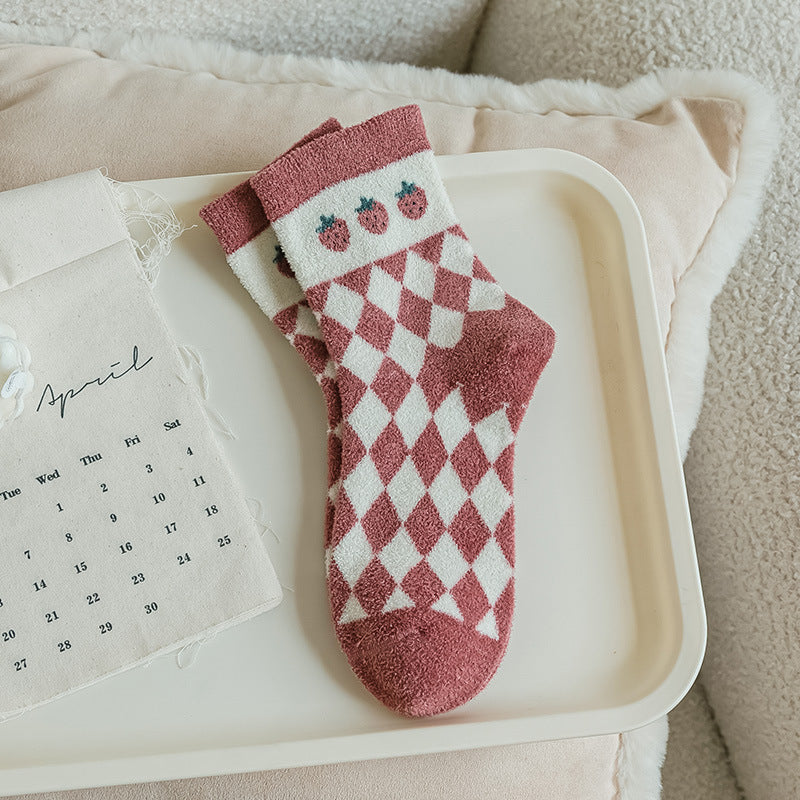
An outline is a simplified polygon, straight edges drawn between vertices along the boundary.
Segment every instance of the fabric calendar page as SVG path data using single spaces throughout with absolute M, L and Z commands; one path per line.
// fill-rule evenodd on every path
M 0 322 L 27 351 L 34 388 L 21 392 L 20 372 L 0 378 L 6 401 L 18 399 L 23 409 L 0 428 L 0 716 L 13 715 L 265 611 L 281 601 L 281 589 L 245 500 L 207 421 L 199 397 L 153 299 L 106 179 L 96 171 L 0 195 L 0 212 L 6 222 L 0 234 Z

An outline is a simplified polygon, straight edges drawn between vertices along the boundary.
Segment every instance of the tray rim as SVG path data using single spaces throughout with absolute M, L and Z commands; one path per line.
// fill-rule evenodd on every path
M 643 221 L 631 196 L 614 174 L 590 159 L 570 151 L 551 147 L 439 156 L 435 159 L 443 179 L 488 174 L 506 174 L 521 171 L 557 172 L 573 177 L 595 190 L 607 200 L 620 222 L 628 264 L 642 263 L 647 269 L 629 270 L 643 369 L 648 389 L 657 460 L 664 491 L 683 633 L 675 662 L 660 684 L 645 696 L 628 704 L 602 709 L 603 724 L 593 724 L 591 735 L 615 734 L 648 724 L 671 710 L 689 690 L 700 669 L 707 639 L 707 625 L 671 399 L 665 356 L 661 340 Z M 169 752 L 156 754 L 0 769 L 0 796 L 27 793 L 215 775 L 466 749 L 589 735 L 574 733 L 584 717 L 598 714 L 597 708 L 574 712 L 450 724 L 447 718 L 429 720 L 422 727 L 264 744 Z M 165 180 L 180 182 L 198 179 L 248 177 L 251 171 L 128 182 L 145 190 Z M 550 726 L 546 737 L 534 732 L 544 721 Z

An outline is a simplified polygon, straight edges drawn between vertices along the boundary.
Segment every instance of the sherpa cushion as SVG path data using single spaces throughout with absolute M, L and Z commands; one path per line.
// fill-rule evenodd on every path
M 582 153 L 607 167 L 625 184 L 640 208 L 648 237 L 659 316 L 666 349 L 681 448 L 684 453 L 700 406 L 710 303 L 725 278 L 752 223 L 773 144 L 771 106 L 758 86 L 735 74 L 670 72 L 644 78 L 618 90 L 590 84 L 552 81 L 518 87 L 496 79 L 385 65 L 372 66 L 288 57 L 261 57 L 225 48 L 158 37 L 101 40 L 0 25 L 0 89 L 0 139 L 5 157 L 0 168 L 0 188 L 5 189 L 99 166 L 121 180 L 258 169 L 323 119 L 334 115 L 346 125 L 402 103 L 419 102 L 437 154 L 543 146 L 560 147 Z M 402 780 L 409 796 L 421 796 L 438 776 L 441 793 L 458 784 L 440 780 L 452 768 L 468 779 L 457 786 L 461 797 L 478 797 L 495 788 L 504 797 L 655 798 L 667 731 L 663 720 L 641 733 L 482 751 L 482 757 L 467 753 L 404 760 L 295 770 L 245 781 L 256 792 L 256 785 L 293 796 L 342 797 L 374 782 Z M 202 790 L 235 789 L 247 791 L 241 779 L 220 779 Z M 34 41 L 61 46 L 14 44 Z

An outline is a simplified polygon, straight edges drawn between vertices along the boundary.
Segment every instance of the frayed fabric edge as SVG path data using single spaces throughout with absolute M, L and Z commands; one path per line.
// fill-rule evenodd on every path
M 141 267 L 143 278 L 152 289 L 158 280 L 161 264 L 171 251 L 173 242 L 185 231 L 190 228 L 185 227 L 167 201 L 156 193 L 131 184 L 117 181 L 107 175 L 105 170 L 101 170 L 118 207 Z

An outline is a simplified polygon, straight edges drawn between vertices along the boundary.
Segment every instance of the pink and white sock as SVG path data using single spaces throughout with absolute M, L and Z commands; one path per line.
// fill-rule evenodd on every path
M 258 198 L 248 181 L 244 181 L 200 210 L 200 216 L 215 233 L 226 255 L 227 262 L 242 284 L 268 318 L 272 320 L 307 363 L 323 393 L 327 408 L 328 476 L 328 490 L 325 509 L 324 540 L 327 548 L 332 529 L 335 496 L 337 491 L 341 464 L 341 441 L 340 437 L 341 407 L 336 379 L 336 365 L 330 358 L 317 320 L 312 312 L 271 227 Z M 329 119 L 298 142 L 295 148 L 313 139 L 342 128 L 336 119 Z
M 335 363 L 343 418 L 341 480 L 327 555 L 329 592 L 337 635 L 355 673 L 373 694 L 391 708 L 413 717 L 451 710 L 477 694 L 495 673 L 507 646 L 513 611 L 514 517 L 512 496 L 514 441 L 536 383 L 554 348 L 554 333 L 546 323 L 501 288 L 478 259 L 458 223 L 438 173 L 418 108 L 410 105 L 315 140 L 282 156 L 250 180 L 321 326 L 329 354 Z

